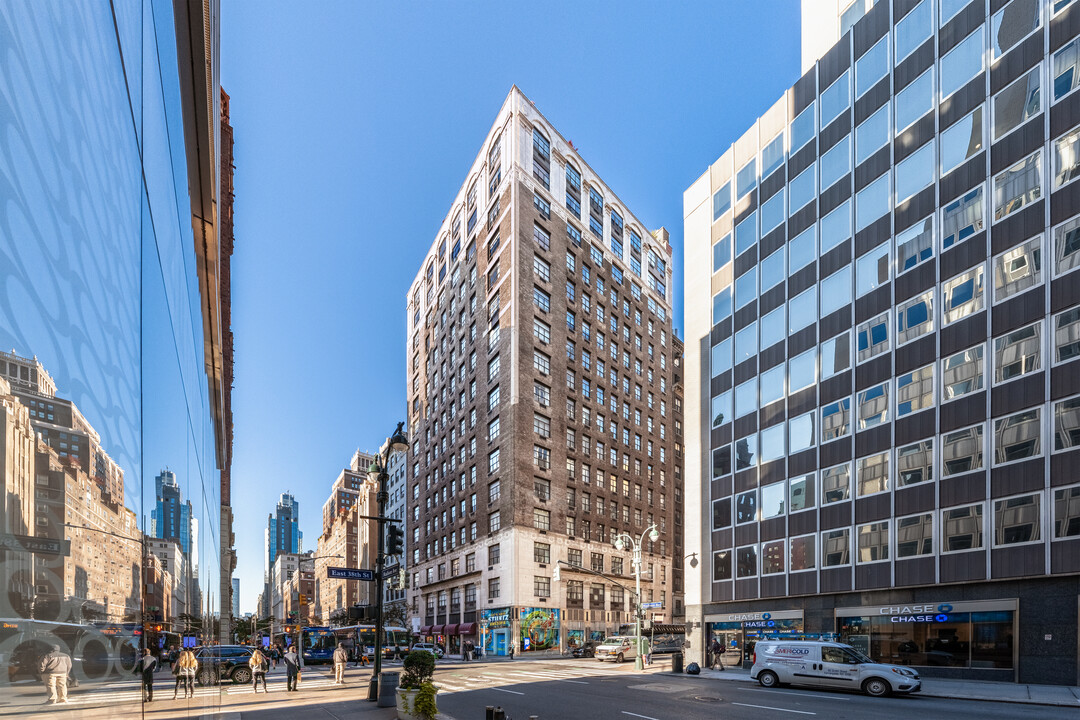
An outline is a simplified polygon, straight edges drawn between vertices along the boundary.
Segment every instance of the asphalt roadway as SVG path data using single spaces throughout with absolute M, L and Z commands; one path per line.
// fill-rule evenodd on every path
M 541 720 L 759 720 L 779 718 L 808 719 L 816 716 L 830 720 L 878 718 L 885 720 L 939 719 L 972 720 L 1008 719 L 1041 720 L 1080 719 L 1080 709 L 925 697 L 916 695 L 876 698 L 846 692 L 796 688 L 783 688 L 767 690 L 752 683 L 739 683 L 663 673 L 636 674 L 630 664 L 618 668 L 593 661 L 576 661 L 574 675 L 566 660 L 554 662 L 533 662 L 480 666 L 490 682 L 476 681 L 479 668 L 459 665 L 439 668 L 435 682 L 446 690 L 437 696 L 438 709 L 455 720 L 484 720 L 486 706 L 501 706 L 510 720 L 527 720 L 533 715 Z M 502 682 L 492 677 L 506 673 Z

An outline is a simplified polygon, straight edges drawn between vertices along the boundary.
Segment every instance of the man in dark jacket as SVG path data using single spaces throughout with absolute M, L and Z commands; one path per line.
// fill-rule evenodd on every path
M 138 661 L 133 669 L 133 674 L 137 675 L 141 675 L 142 686 L 144 691 L 144 698 L 145 702 L 152 702 L 153 696 L 153 684 L 154 674 L 157 669 L 157 659 L 150 652 L 150 648 L 143 648 L 143 655 Z
M 294 646 L 289 646 L 283 656 L 283 660 L 287 674 L 287 691 L 293 691 L 297 690 L 297 681 L 299 674 L 299 660 Z
M 72 668 L 72 664 L 70 656 L 61 651 L 60 645 L 54 643 L 50 652 L 43 656 L 39 664 L 39 669 L 42 679 L 46 684 L 50 693 L 50 699 L 46 702 L 54 704 L 67 703 L 68 676 Z

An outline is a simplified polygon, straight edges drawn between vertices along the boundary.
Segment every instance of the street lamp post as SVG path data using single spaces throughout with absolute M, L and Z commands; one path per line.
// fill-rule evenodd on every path
M 636 580 L 636 636 L 637 650 L 635 662 L 635 670 L 643 670 L 641 626 L 642 615 L 641 600 L 641 549 L 646 533 L 651 541 L 655 542 L 659 537 L 659 533 L 655 524 L 651 524 L 637 539 L 626 533 L 619 534 L 614 541 L 615 549 L 620 551 L 629 546 L 632 551 L 632 566 Z
M 302 645 L 303 639 L 302 628 L 298 622 L 297 626 L 298 660 L 299 665 L 302 669 L 305 666 L 304 662 Z M 313 561 L 319 559 L 328 559 L 330 558 L 341 559 L 345 557 L 341 555 L 326 555 L 322 556 L 303 557 L 298 559 L 296 572 L 300 574 L 300 567 L 303 562 Z M 273 640 L 272 626 L 273 618 L 271 614 L 271 640 Z
M 390 456 L 408 451 L 408 440 L 403 431 L 404 422 L 399 422 L 395 431 L 388 440 L 383 458 L 377 457 L 369 468 L 368 479 L 377 482 L 377 508 L 376 527 L 377 531 L 376 584 L 376 604 L 375 653 L 373 671 L 369 686 L 369 701 L 378 701 L 382 657 L 382 649 L 384 628 L 383 605 L 385 554 L 385 545 L 384 526 L 388 520 L 386 516 L 386 507 L 388 500 L 387 480 Z

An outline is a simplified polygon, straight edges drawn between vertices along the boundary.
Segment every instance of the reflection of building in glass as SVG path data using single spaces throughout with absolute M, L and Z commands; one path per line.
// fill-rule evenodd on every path
M 1070 638 L 1080 627 L 1071 598 L 1080 574 L 1080 522 L 1074 522 L 1071 490 L 1080 486 L 1080 281 L 1080 101 L 1079 3 L 1003 0 L 986 5 L 962 0 L 803 0 L 803 75 L 708 165 L 684 193 L 684 276 L 688 387 L 687 450 L 688 551 L 718 557 L 756 546 L 764 562 L 756 578 L 748 567 L 720 576 L 704 567 L 693 573 L 687 617 L 704 628 L 738 612 L 805 612 L 805 632 L 838 634 L 880 660 L 953 668 L 955 677 L 1072 684 L 1080 667 L 1075 651 L 1046 651 L 1044 624 L 1016 609 L 1040 604 L 1040 616 L 1061 617 Z M 733 523 L 738 497 L 761 489 L 761 517 Z M 929 607 L 902 620 L 878 619 L 878 609 L 915 599 Z M 794 428 L 802 416 L 818 420 L 811 446 Z M 766 557 L 781 541 L 789 551 L 783 573 Z M 692 659 L 704 661 L 703 631 L 690 638 Z M 778 513 L 765 500 L 786 487 L 788 501 Z M 810 477 L 818 492 L 795 502 Z
M 181 489 L 173 472 L 165 468 L 155 479 L 156 505 L 151 512 L 151 520 L 150 535 L 155 538 L 176 540 L 179 544 L 183 552 L 190 554 L 192 547 L 192 509 L 190 500 L 184 502 Z

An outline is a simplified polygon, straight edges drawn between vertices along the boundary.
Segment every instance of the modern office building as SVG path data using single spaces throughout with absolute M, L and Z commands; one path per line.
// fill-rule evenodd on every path
M 463 639 L 484 645 L 488 654 L 503 654 L 512 643 L 522 652 L 554 652 L 634 620 L 634 581 L 630 550 L 617 551 L 612 543 L 621 532 L 643 541 L 643 602 L 661 603 L 653 612 L 668 619 L 677 602 L 682 550 L 676 543 L 673 411 L 673 358 L 671 252 L 664 229 L 651 233 L 517 87 L 511 89 L 463 182 L 407 295 L 407 380 L 411 442 L 408 471 L 410 518 L 407 539 L 411 573 L 410 612 L 421 621 L 418 633 L 459 652 Z M 653 543 L 645 530 L 655 522 L 660 537 Z
M 862 0 L 812 22 L 832 24 L 837 42 L 812 61 L 801 78 L 685 192 L 688 467 L 688 549 L 704 561 L 687 582 L 694 658 L 700 661 L 706 639 L 720 634 L 745 664 L 754 641 L 768 633 L 838 637 L 881 659 L 917 666 L 926 674 L 1072 685 L 1078 681 L 1077 597 L 1080 590 L 1080 480 L 1075 471 L 1080 433 L 1080 185 L 1074 181 L 1080 169 L 1080 2 L 1028 0 Z
M 302 533 L 299 529 L 299 504 L 291 494 L 282 492 L 273 513 L 268 514 L 267 526 L 264 532 L 264 546 L 265 560 L 263 606 L 260 611 L 265 618 L 271 614 L 271 587 L 270 582 L 272 569 L 277 556 L 282 553 L 299 553 L 302 549 Z
M 156 503 L 155 475 L 164 467 L 182 468 L 182 498 L 192 501 L 188 629 L 195 642 L 210 644 L 228 637 L 226 597 L 220 592 L 219 564 L 229 536 L 222 527 L 221 471 L 228 461 L 231 433 L 224 368 L 228 364 L 223 309 L 219 177 L 218 6 L 216 0 L 123 4 L 9 2 L 0 15 L 0 31 L 8 60 L 0 65 L 0 121 L 8 138 L 0 158 L 0 198 L 4 219 L 0 226 L 0 348 L 13 351 L 0 359 L 4 500 L 2 556 L 5 672 L 0 677 L 8 712 L 21 716 L 52 715 L 39 694 L 22 694 L 16 689 L 35 676 L 32 658 L 52 642 L 72 656 L 82 712 L 97 702 L 117 720 L 144 716 L 138 694 L 106 691 L 130 676 L 133 647 L 158 648 L 172 601 L 159 555 L 147 555 L 144 541 Z M 197 697 L 178 714 L 195 717 L 217 713 L 219 696 Z
M 408 491 L 407 474 L 407 457 L 405 453 L 391 453 L 387 470 L 388 477 L 387 486 L 388 498 L 385 516 L 401 520 L 399 527 L 404 532 L 407 526 Z M 393 619 L 394 623 L 410 627 L 407 606 L 407 593 L 402 580 L 402 572 L 408 572 L 408 552 L 388 560 L 387 569 L 396 565 L 400 569 L 397 576 L 389 576 L 384 591 L 383 606 L 388 620 Z M 385 457 L 388 443 L 384 443 L 379 451 L 380 457 Z
M 185 502 L 174 472 L 164 468 L 155 479 L 155 507 L 151 512 L 150 535 L 155 538 L 176 540 L 184 553 L 190 553 L 192 541 L 192 508 L 190 500 Z

